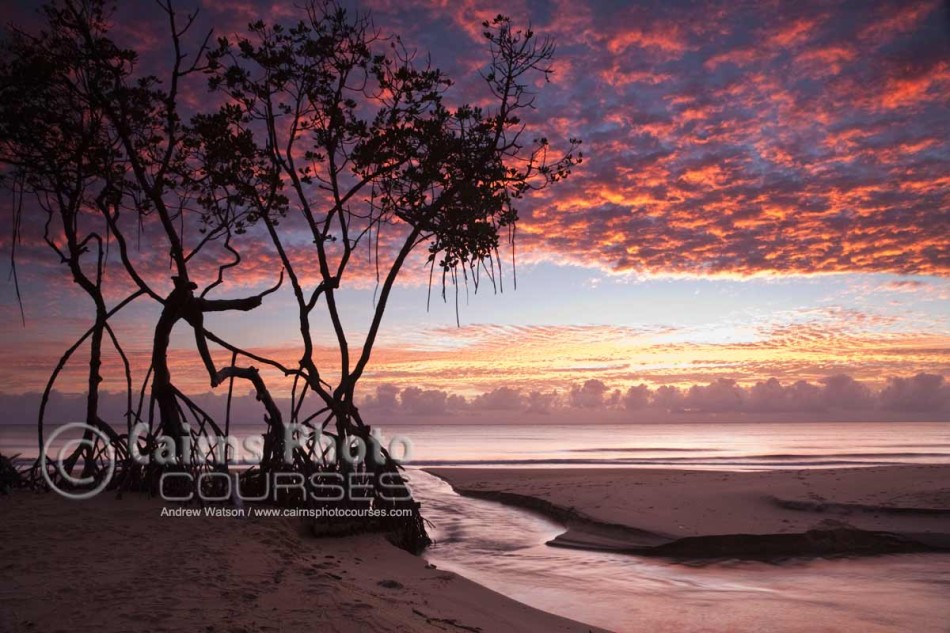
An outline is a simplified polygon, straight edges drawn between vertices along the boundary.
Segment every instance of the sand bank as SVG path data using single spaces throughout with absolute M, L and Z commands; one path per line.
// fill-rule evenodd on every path
M 734 472 L 643 469 L 502 469 L 433 468 L 425 470 L 448 481 L 460 494 L 491 499 L 530 508 L 564 523 L 568 529 L 549 544 L 557 546 L 599 549 L 676 558 L 735 558 L 768 559 L 795 556 L 821 556 L 922 551 L 950 551 L 950 466 L 896 466 L 892 467 L 756 472 Z
M 316 539 L 306 534 L 299 519 L 162 515 L 162 502 L 130 494 L 120 501 L 105 495 L 89 501 L 66 501 L 52 494 L 17 493 L 0 499 L 0 630 L 13 632 L 94 630 L 104 633 L 124 631 L 272 632 L 319 631 L 588 631 L 592 628 L 536 610 L 447 572 L 429 567 L 423 559 L 401 551 L 377 535 Z

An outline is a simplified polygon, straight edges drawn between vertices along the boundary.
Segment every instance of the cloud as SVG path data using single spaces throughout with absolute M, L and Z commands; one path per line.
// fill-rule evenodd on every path
M 447 410 L 447 406 L 448 394 L 444 391 L 432 389 L 421 389 L 417 387 L 409 387 L 400 391 L 400 409 L 407 413 L 417 415 L 425 415 L 444 414 Z
M 621 7 L 593 0 L 509 3 L 504 10 L 558 41 L 557 73 L 537 96 L 538 113 L 525 115 L 556 142 L 569 134 L 583 137 L 588 158 L 562 186 L 523 201 L 519 233 L 518 262 L 580 265 L 596 274 L 747 277 L 883 271 L 943 276 L 950 274 L 950 176 L 950 126 L 945 103 L 950 85 L 946 2 L 928 1 L 755 3 L 670 1 Z M 747 412 L 882 406 L 881 396 L 861 386 L 889 375 L 938 374 L 947 368 L 946 326 L 898 325 L 872 310 L 826 309 L 737 326 L 753 330 L 748 339 L 703 340 L 705 332 L 601 325 L 486 325 L 382 334 L 365 384 L 418 385 L 402 400 L 391 385 L 367 399 L 366 406 L 446 413 L 464 405 L 455 394 L 483 393 L 479 407 L 544 412 L 569 404 L 671 409 L 740 407 Z M 42 240 L 44 214 L 27 213 L 18 254 L 30 327 L 0 332 L 7 361 L 0 369 L 0 392 L 40 390 L 60 352 L 89 325 L 86 300 Z M 451 99 L 480 99 L 478 70 L 486 59 L 479 21 L 496 13 L 483 3 L 371 0 L 375 23 L 385 32 L 396 31 L 457 78 Z M 245 256 L 215 295 L 236 296 L 275 282 L 280 267 L 273 249 L 254 230 L 236 240 Z M 167 66 L 154 7 L 147 13 L 121 5 L 116 20 L 120 37 L 141 44 L 145 70 Z M 225 33 L 242 30 L 253 17 L 291 18 L 290 6 L 245 0 L 237 4 L 207 0 L 199 17 Z M 144 225 L 141 248 L 132 254 L 146 278 L 164 293 L 170 286 L 168 265 L 151 217 Z M 137 308 L 121 326 L 136 377 L 145 373 L 153 312 Z M 280 226 L 293 262 L 300 262 L 306 284 L 316 284 L 309 239 L 299 218 L 288 217 Z M 177 383 L 190 392 L 209 389 L 190 343 L 171 352 Z M 193 261 L 195 279 L 208 284 L 230 255 L 217 244 Z M 360 248 L 344 286 L 372 289 L 376 268 Z M 887 405 L 907 410 L 915 393 L 932 393 L 913 381 L 890 384 Z M 294 364 L 300 352 L 270 332 L 260 347 Z M 261 307 L 275 321 L 293 311 L 284 286 Z M 889 282 L 893 292 L 937 293 L 939 280 Z M 69 392 L 84 388 L 84 371 L 80 357 L 58 386 Z M 207 103 L 204 78 L 182 87 L 187 107 Z M 110 302 L 129 290 L 112 258 L 108 271 Z M 425 269 L 414 259 L 401 282 L 425 285 Z M 382 237 L 380 253 L 391 258 L 395 242 Z M 35 11 L 14 2 L 14 21 Z M 6 301 L 2 317 L 19 318 L 12 301 Z M 1 232 L 0 245 L 6 260 L 11 234 Z M 821 380 L 829 371 L 847 372 L 842 378 Z M 110 355 L 109 376 L 116 376 L 117 357 Z M 246 323 L 227 327 L 232 332 L 248 332 Z M 0 214 L 10 213 L 6 196 Z M 715 332 L 731 334 L 728 323 Z
M 592 379 L 573 385 L 563 400 L 553 392 L 543 395 L 537 392 L 523 394 L 509 387 L 503 387 L 472 398 L 468 404 L 469 411 L 514 410 L 520 408 L 526 412 L 545 412 L 568 409 L 621 409 L 635 414 L 647 410 L 675 413 L 717 414 L 728 413 L 795 413 L 808 415 L 817 420 L 829 413 L 883 411 L 906 413 L 930 412 L 935 413 L 947 412 L 950 407 L 950 387 L 941 375 L 921 373 L 908 377 L 889 377 L 882 389 L 876 390 L 846 374 L 835 374 L 822 379 L 816 384 L 801 380 L 786 384 L 774 377 L 745 386 L 731 379 L 722 378 L 703 384 L 695 384 L 683 388 L 673 385 L 662 385 L 652 389 L 644 383 L 631 386 L 625 391 L 611 388 L 601 380 Z
M 582 136 L 589 160 L 550 195 L 528 199 L 522 207 L 521 255 L 529 261 L 571 261 L 618 272 L 709 275 L 804 274 L 820 272 L 877 271 L 947 275 L 950 269 L 945 227 L 950 211 L 946 170 L 950 132 L 944 98 L 950 88 L 949 42 L 944 33 L 948 7 L 936 1 L 878 3 L 872 10 L 863 3 L 710 3 L 701 9 L 683 1 L 618 7 L 596 0 L 567 3 L 513 3 L 505 11 L 561 44 L 557 62 L 567 70 L 537 94 L 538 114 L 528 122 L 551 128 L 549 136 Z M 484 3 L 374 0 L 367 4 L 383 32 L 396 31 L 459 79 L 452 99 L 480 99 L 477 71 L 487 60 L 480 22 L 498 12 Z M 294 20 L 296 10 L 267 2 L 205 0 L 198 27 L 216 26 L 220 33 L 240 32 L 254 16 L 275 20 Z M 154 71 L 166 64 L 161 45 L 165 26 L 157 9 L 143 13 L 120 7 L 115 19 L 118 37 L 143 47 L 143 66 Z M 228 278 L 244 286 L 274 281 L 276 254 L 248 239 L 249 257 Z M 284 228 L 295 259 L 305 262 L 307 237 L 291 217 Z M 182 86 L 190 104 L 208 103 L 203 78 Z M 356 260 L 352 281 L 372 282 L 376 268 Z M 168 279 L 164 262 L 146 258 L 156 273 Z M 32 21 L 33 12 L 17 5 L 14 19 Z M 217 270 L 209 264 L 199 277 Z
M 468 403 L 463 396 L 438 389 L 425 389 L 413 386 L 401 390 L 391 385 L 378 385 L 375 396 L 369 396 L 361 400 L 360 405 L 373 412 L 400 413 L 413 416 L 429 416 L 442 415 L 463 410 L 468 407 Z
M 640 384 L 629 387 L 623 396 L 622 401 L 624 408 L 631 410 L 636 410 L 644 408 L 648 406 L 650 402 L 651 394 L 649 387 L 644 384 Z
M 735 411 L 743 409 L 746 398 L 746 392 L 733 380 L 721 378 L 705 386 L 697 385 L 690 387 L 686 394 L 683 406 L 691 410 L 714 412 Z
M 746 408 L 752 411 L 766 412 L 815 411 L 824 408 L 821 399 L 821 388 L 805 381 L 797 381 L 786 387 L 777 378 L 771 378 L 756 383 L 749 389 Z
M 604 406 L 604 396 L 607 391 L 606 385 L 601 381 L 597 379 L 591 379 L 586 381 L 581 385 L 573 387 L 569 394 L 569 400 L 570 406 L 577 408 L 600 408 Z
M 890 377 L 880 395 L 881 404 L 884 408 L 905 411 L 939 411 L 945 409 L 950 401 L 950 387 L 946 383 L 943 376 L 923 373 L 907 378 Z
M 768 5 L 733 4 L 717 7 L 719 32 L 680 27 L 683 5 L 674 2 L 650 15 L 682 39 L 676 50 L 700 51 L 663 62 L 635 55 L 609 55 L 593 46 L 584 52 L 587 68 L 601 68 L 604 86 L 574 86 L 595 98 L 575 107 L 580 136 L 586 139 L 590 161 L 543 204 L 531 204 L 522 233 L 530 257 L 558 256 L 617 272 L 750 275 L 858 271 L 946 274 L 950 271 L 945 232 L 940 227 L 947 222 L 947 176 L 937 167 L 947 160 L 949 130 L 941 100 L 950 86 L 947 62 L 948 42 L 942 29 L 947 9 L 936 2 L 916 3 L 912 10 L 899 3 L 885 3 L 872 13 L 858 3 Z M 650 52 L 636 24 L 629 24 L 627 36 L 614 36 L 610 42 L 632 42 Z M 623 14 L 613 17 L 620 32 Z
M 565 395 L 556 391 L 525 391 L 503 386 L 469 397 L 439 389 L 424 389 L 416 386 L 400 389 L 388 384 L 378 385 L 375 392 L 358 400 L 365 420 L 371 424 L 416 421 L 463 424 L 467 421 L 506 419 L 524 423 L 541 422 L 554 415 L 556 419 L 589 420 L 593 412 L 602 412 L 616 422 L 732 420 L 741 415 L 754 421 L 758 416 L 790 422 L 849 419 L 861 421 L 950 420 L 950 388 L 943 375 L 920 373 L 909 376 L 892 376 L 877 390 L 845 374 L 835 374 L 816 383 L 797 381 L 786 384 L 775 378 L 744 385 L 728 379 L 718 379 L 704 384 L 648 386 L 642 383 L 621 391 L 595 379 L 576 384 Z M 5 424 L 35 424 L 40 397 L 37 393 L 0 394 Z M 75 414 L 84 410 L 84 396 L 53 391 L 46 417 L 48 424 L 82 421 Z M 236 395 L 232 404 L 232 425 L 264 425 L 264 410 L 253 395 Z M 117 428 L 125 428 L 125 394 L 106 393 L 100 397 L 100 416 Z M 205 393 L 192 397 L 197 404 L 219 421 L 224 419 L 227 395 Z M 277 397 L 277 405 L 289 420 L 290 399 Z M 312 402 L 303 411 L 304 418 L 316 404 Z
M 817 384 L 802 380 L 784 384 L 777 377 L 744 385 L 724 377 L 704 384 L 696 384 L 682 388 L 672 385 L 663 385 L 653 389 L 643 383 L 629 387 L 622 396 L 612 400 L 603 398 L 609 387 L 600 381 L 588 381 L 573 388 L 563 406 L 570 408 L 619 408 L 634 412 L 650 408 L 670 412 L 717 413 L 796 413 L 810 415 L 818 419 L 827 414 L 836 412 L 887 411 L 902 413 L 950 413 L 950 387 L 940 374 L 919 373 L 908 377 L 889 377 L 882 388 L 875 390 L 869 385 L 845 374 L 835 374 L 819 380 Z
M 553 391 L 547 392 L 532 391 L 525 396 L 526 404 L 525 412 L 533 414 L 548 414 L 557 406 L 560 400 L 559 394 Z
M 651 399 L 651 404 L 655 407 L 667 411 L 680 411 L 683 407 L 684 397 L 682 391 L 675 386 L 669 385 L 664 385 L 657 388 Z
M 394 410 L 398 407 L 399 403 L 398 397 L 399 393 L 399 388 L 391 384 L 381 384 L 376 387 L 376 394 L 365 397 L 359 405 L 364 408 L 373 409 Z
M 496 410 L 519 410 L 523 408 L 525 404 L 525 397 L 517 390 L 507 386 L 503 386 L 477 396 L 472 400 L 471 406 L 480 410 L 485 410 L 489 411 Z
M 872 401 L 872 395 L 870 389 L 850 376 L 842 374 L 837 374 L 822 380 L 823 385 L 819 393 L 819 400 L 826 408 L 866 408 Z

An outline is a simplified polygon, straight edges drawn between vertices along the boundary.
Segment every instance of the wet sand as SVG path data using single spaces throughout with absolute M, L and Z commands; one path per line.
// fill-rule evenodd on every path
M 950 466 L 896 466 L 891 467 L 753 472 L 694 471 L 650 469 L 504 469 L 433 468 L 425 470 L 448 481 L 458 493 L 513 504 L 539 511 L 567 525 L 567 531 L 553 540 L 551 545 L 690 559 L 715 558 L 769 559 L 802 556 L 866 555 L 901 552 L 950 551 Z
M 0 630 L 14 633 L 35 631 L 62 632 L 94 630 L 103 633 L 131 631 L 263 632 L 328 631 L 590 631 L 591 627 L 533 609 L 449 572 L 427 566 L 426 561 L 396 548 L 379 535 L 318 539 L 307 535 L 299 519 L 263 518 L 161 517 L 161 502 L 130 494 L 120 501 L 106 495 L 87 501 L 68 501 L 51 494 L 15 493 L 0 500 Z

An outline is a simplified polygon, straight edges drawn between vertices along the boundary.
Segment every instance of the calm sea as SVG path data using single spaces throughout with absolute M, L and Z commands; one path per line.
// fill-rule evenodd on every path
M 735 470 L 859 466 L 936 463 L 950 464 L 950 423 L 856 423 L 719 423 L 542 425 L 410 424 L 376 427 L 382 434 L 384 446 L 392 444 L 395 455 L 403 455 L 405 445 L 410 445 L 409 464 L 417 466 L 456 465 L 487 466 L 587 467 L 596 466 L 667 467 Z M 28 458 L 37 456 L 37 441 L 35 425 L 0 425 L 0 453 Z M 233 434 L 242 439 L 260 432 L 258 427 L 238 426 Z M 80 436 L 66 433 L 62 439 Z M 56 427 L 47 427 L 47 436 Z

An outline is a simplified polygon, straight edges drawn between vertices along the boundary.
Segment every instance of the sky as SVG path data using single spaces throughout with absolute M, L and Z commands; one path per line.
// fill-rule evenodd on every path
M 480 22 L 502 12 L 558 43 L 551 83 L 538 86 L 537 108 L 528 121 L 555 142 L 581 136 L 586 159 L 568 180 L 522 203 L 517 236 L 517 289 L 509 266 L 503 291 L 461 292 L 457 323 L 454 297 L 444 304 L 436 293 L 427 309 L 427 273 L 421 257 L 411 261 L 386 313 L 382 335 L 365 381 L 367 406 L 401 406 L 440 413 L 457 408 L 528 410 L 550 406 L 628 409 L 667 405 L 714 411 L 790 409 L 811 415 L 837 407 L 873 407 L 946 416 L 950 399 L 950 280 L 950 9 L 940 1 L 825 1 L 821 2 L 518 0 L 502 3 L 375 0 L 359 4 L 384 32 L 394 32 L 456 79 L 452 99 L 477 101 L 481 96 L 478 73 L 487 60 Z M 42 222 L 26 221 L 17 249 L 26 325 L 22 321 L 9 274 L 11 200 L 4 193 L 0 295 L 0 395 L 17 397 L 41 391 L 59 354 L 89 325 L 86 301 L 41 240 Z M 297 352 L 292 300 L 284 288 L 250 315 L 213 322 L 215 332 L 255 342 L 252 347 L 292 362 Z M 225 34 L 241 31 L 246 22 L 294 20 L 296 9 L 284 2 L 203 0 L 198 25 Z M 114 17 L 117 40 L 136 43 L 146 66 L 162 67 L 164 41 L 158 14 L 145 3 L 124 4 Z M 118 317 L 134 366 L 144 374 L 156 310 L 142 302 Z M 222 293 L 236 296 L 274 284 L 274 254 L 249 244 L 253 256 L 229 276 Z M 375 279 L 369 264 L 359 269 L 340 295 L 347 324 L 364 330 L 373 306 Z M 171 357 L 177 381 L 193 394 L 210 390 L 188 338 L 179 331 Z M 82 391 L 83 363 L 75 364 L 56 388 L 67 393 Z M 5 20 L 30 24 L 35 4 L 14 1 Z M 104 388 L 121 389 L 116 357 Z M 196 85 L 186 99 L 201 104 L 203 92 Z M 153 275 L 168 275 L 157 263 Z

